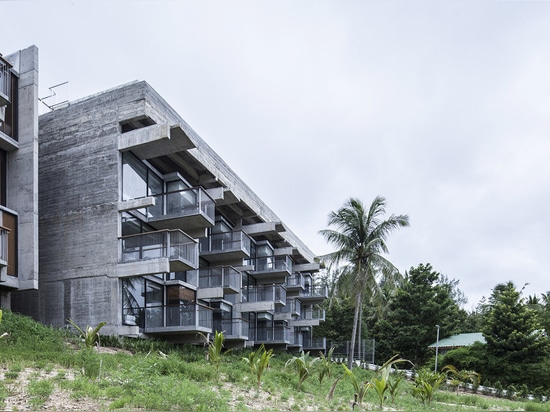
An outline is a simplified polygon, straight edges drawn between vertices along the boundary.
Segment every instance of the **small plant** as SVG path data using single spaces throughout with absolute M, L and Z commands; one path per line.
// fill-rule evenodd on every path
M 19 372 L 17 371 L 6 371 L 4 375 L 5 379 L 10 380 L 14 380 L 18 378 L 19 374 Z
M 319 383 L 322 384 L 324 377 L 332 378 L 332 367 L 333 363 L 332 356 L 335 346 L 333 346 L 329 351 L 326 357 L 322 351 L 319 352 L 320 360 L 320 366 L 318 371 L 318 375 Z
M 433 399 L 435 393 L 441 384 L 446 378 L 446 375 L 442 373 L 436 373 L 426 369 L 421 369 L 415 377 L 414 379 L 413 396 L 419 398 L 422 402 L 424 406 L 430 404 Z
M 474 387 L 478 386 L 481 378 L 480 374 L 474 371 L 464 370 L 460 371 L 456 369 L 453 365 L 447 365 L 442 368 L 442 372 L 446 373 L 451 380 L 453 386 L 456 386 L 457 395 L 460 388 L 468 383 L 472 383 Z
M 242 359 L 249 367 L 251 372 L 256 376 L 257 380 L 257 388 L 259 389 L 261 382 L 261 377 L 263 373 L 269 366 L 270 361 L 273 356 L 273 348 L 268 351 L 264 347 L 263 343 L 257 350 L 250 353 L 247 357 L 243 357 Z
M 354 392 L 354 401 L 353 406 L 358 405 L 361 407 L 363 399 L 365 395 L 368 388 L 368 383 L 359 381 L 350 369 L 343 363 L 342 366 L 344 370 L 344 374 L 345 378 L 349 380 L 353 386 Z M 336 384 L 337 380 L 334 385 Z M 330 391 L 333 392 L 333 390 Z
M 208 346 L 208 351 L 207 353 L 208 359 L 211 363 L 215 367 L 218 378 L 219 376 L 219 370 L 223 353 L 223 343 L 225 339 L 223 332 L 215 331 L 214 339 L 211 342 L 205 334 L 200 334 L 203 338 Z M 226 353 L 230 351 L 229 349 Z
M 376 373 L 368 384 L 368 387 L 372 387 L 375 391 L 377 395 L 379 403 L 379 407 L 383 409 L 383 404 L 386 397 L 385 393 L 388 389 L 392 388 L 392 403 L 394 399 L 397 391 L 397 389 L 400 380 L 397 379 L 392 381 L 392 384 L 390 384 L 390 373 L 394 364 L 404 362 L 408 362 L 412 364 L 410 361 L 400 358 L 398 358 L 398 355 L 394 355 L 394 356 L 384 363 L 380 369 Z
M 48 380 L 32 380 L 28 386 L 28 394 L 30 397 L 30 402 L 33 407 L 37 409 L 41 408 L 48 399 L 53 391 L 53 384 Z
M 404 379 L 404 375 L 402 371 L 396 371 L 388 381 L 387 383 L 388 387 L 388 391 L 390 396 L 391 403 L 393 404 L 397 395 L 398 388 L 400 384 Z
M 383 408 L 383 403 L 386 398 L 385 392 L 389 389 L 392 393 L 392 403 L 395 398 L 399 382 L 402 378 L 398 380 L 392 380 L 390 384 L 390 373 L 394 364 L 402 362 L 411 362 L 405 359 L 399 358 L 395 355 L 384 363 L 380 369 L 376 372 L 370 381 L 360 382 L 350 369 L 349 370 L 345 364 L 341 364 L 344 370 L 344 377 L 350 381 L 354 390 L 354 401 L 353 406 L 357 405 L 361 407 L 363 399 L 368 389 L 372 387 L 375 391 L 378 397 L 380 408 Z M 339 378 L 334 382 L 329 395 L 329 399 L 331 399 L 335 388 L 340 378 Z
M 66 320 L 78 331 L 87 348 L 92 348 L 97 342 L 98 346 L 100 342 L 99 337 L 99 331 L 107 322 L 102 322 L 98 324 L 94 329 L 90 326 L 86 326 L 86 330 L 81 329 L 78 325 L 70 319 Z
M 290 359 L 286 362 L 285 367 L 287 367 L 291 364 L 295 364 L 294 365 L 298 374 L 298 384 L 297 389 L 300 390 L 301 386 L 310 375 L 311 377 L 313 366 L 316 362 L 320 360 L 319 358 L 314 358 L 310 359 L 310 352 L 305 353 L 302 351 L 300 356 L 296 356 Z

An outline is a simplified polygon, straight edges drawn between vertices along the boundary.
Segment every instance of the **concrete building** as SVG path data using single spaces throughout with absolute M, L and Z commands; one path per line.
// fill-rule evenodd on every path
M 264 344 L 292 350 L 324 349 L 324 339 L 312 339 L 312 328 L 325 318 L 319 305 L 327 295 L 327 287 L 314 283 L 314 275 L 320 269 L 311 251 L 146 82 L 134 82 L 79 100 L 40 116 L 39 123 L 38 199 L 39 203 L 39 258 L 31 261 L 40 267 L 39 277 L 34 273 L 34 289 L 12 293 L 12 307 L 49 325 L 63 327 L 68 318 L 84 326 L 107 321 L 102 333 L 126 336 L 148 336 L 181 343 L 198 341 L 198 332 L 224 331 L 228 345 L 238 347 Z
M 11 308 L 12 293 L 19 291 L 36 290 L 38 286 L 39 269 L 38 248 L 38 68 L 38 49 L 34 46 L 5 56 L 0 55 L 0 307 Z

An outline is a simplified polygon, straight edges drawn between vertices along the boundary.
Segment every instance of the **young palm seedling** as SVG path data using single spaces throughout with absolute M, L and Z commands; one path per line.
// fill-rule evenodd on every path
M 268 352 L 263 344 L 256 350 L 250 353 L 247 357 L 243 357 L 242 359 L 249 367 L 251 372 L 256 376 L 257 380 L 257 388 L 259 389 L 261 382 L 261 378 L 263 373 L 269 366 L 270 359 L 274 356 L 271 348 Z
M 310 352 L 305 353 L 302 351 L 300 356 L 296 356 L 290 359 L 286 362 L 285 367 L 287 367 L 292 364 L 294 365 L 298 374 L 298 384 L 297 389 L 300 390 L 301 386 L 305 381 L 311 375 L 313 371 L 313 366 L 316 362 L 320 360 L 319 358 L 310 358 Z
M 413 395 L 421 400 L 424 406 L 430 404 L 433 399 L 435 393 L 441 384 L 446 378 L 446 375 L 442 373 L 436 373 L 432 371 L 425 369 L 421 369 L 414 379 Z
M 344 376 L 352 384 L 354 391 L 354 405 L 362 406 L 362 402 L 368 389 L 372 387 L 376 393 L 379 401 L 380 408 L 383 408 L 383 403 L 386 397 L 385 395 L 386 391 L 393 387 L 393 391 L 396 391 L 397 387 L 398 386 L 390 384 L 390 373 L 394 364 L 401 362 L 411 362 L 402 358 L 398 358 L 398 354 L 394 356 L 384 363 L 382 367 L 378 370 L 370 381 L 361 382 L 345 364 L 341 364 L 344 370 Z M 340 378 L 339 378 L 334 382 L 329 395 L 329 399 L 331 398 L 335 388 Z
M 102 358 L 99 359 L 99 365 L 97 365 L 96 358 L 96 354 L 92 350 L 95 344 L 99 349 L 100 343 L 99 331 L 107 322 L 101 322 L 94 328 L 87 326 L 85 330 L 81 329 L 72 319 L 68 319 L 68 321 L 79 333 L 81 338 L 85 344 L 85 350 L 83 350 L 81 354 L 82 370 L 83 375 L 90 377 L 97 375 L 98 380 L 101 375 L 102 363 Z
M 464 386 L 469 383 L 471 383 L 475 386 L 479 384 L 480 378 L 480 374 L 474 371 L 464 370 L 460 370 L 456 369 L 453 365 L 446 365 L 441 371 L 448 374 L 447 375 L 451 380 L 452 384 L 456 386 L 456 392 L 458 395 L 460 387 Z
M 392 393 L 392 400 L 394 399 L 398 384 L 399 380 L 394 381 L 390 379 L 390 373 L 394 364 L 402 362 L 411 362 L 409 361 L 398 357 L 398 355 L 394 355 L 394 356 L 384 363 L 384 365 L 380 368 L 369 382 L 368 381 L 367 387 L 372 387 L 375 391 L 377 395 L 379 403 L 379 407 L 383 409 L 383 404 L 386 397 L 386 391 L 391 389 Z
M 208 354 L 208 359 L 215 368 L 217 376 L 219 377 L 219 369 L 224 352 L 223 351 L 223 343 L 225 339 L 223 332 L 215 331 L 214 338 L 211 342 L 204 334 L 200 334 L 208 345 L 208 349 L 207 356 Z M 231 350 L 227 350 L 225 353 L 227 353 Z
M 86 326 L 86 330 L 81 329 L 72 319 L 68 319 L 68 321 L 79 333 L 87 348 L 92 348 L 97 342 L 98 346 L 100 342 L 99 335 L 99 331 L 107 322 L 102 322 L 98 324 L 94 329 L 90 326 Z
M 332 355 L 335 348 L 335 346 L 332 346 L 326 357 L 322 351 L 319 352 L 320 360 L 320 365 L 318 375 L 319 382 L 321 385 L 325 376 L 331 379 L 332 375 L 332 366 L 334 363 L 332 359 Z

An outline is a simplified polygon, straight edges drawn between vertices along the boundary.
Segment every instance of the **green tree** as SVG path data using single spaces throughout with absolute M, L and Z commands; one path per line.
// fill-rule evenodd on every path
M 550 342 L 546 335 L 536 311 L 528 306 L 512 282 L 503 284 L 499 284 L 494 288 L 490 301 L 491 308 L 489 312 L 482 332 L 486 340 L 487 360 L 487 370 L 485 374 L 506 384 L 520 385 L 525 384 L 532 388 L 541 384 L 540 376 L 548 375 L 548 370 L 541 370 L 548 366 L 546 360 L 549 352 Z
M 540 294 L 540 298 L 536 295 L 528 296 L 526 303 L 527 307 L 534 310 L 537 314 L 540 323 L 543 328 L 548 333 L 550 330 L 550 292 Z
M 538 361 L 548 354 L 548 339 L 545 335 L 535 310 L 531 309 L 526 305 L 512 282 L 500 284 L 495 287 L 491 300 L 492 306 L 482 332 L 486 340 L 488 352 L 495 357 L 503 357 L 512 362 Z
M 428 346 L 436 341 L 436 325 L 440 325 L 440 339 L 456 333 L 467 314 L 452 297 L 458 295 L 452 290 L 457 287 L 456 282 L 449 282 L 447 278 L 435 271 L 430 264 L 421 264 L 416 268 L 412 268 L 406 273 L 404 282 L 388 305 L 388 313 L 385 318 L 377 321 L 373 328 L 378 345 L 377 358 L 388 356 L 388 354 L 397 353 L 417 364 L 424 364 L 433 355 L 428 350 Z
M 355 351 L 355 343 L 361 308 L 365 294 L 372 294 L 379 289 L 378 276 L 382 272 L 388 275 L 388 279 L 398 271 L 390 261 L 383 257 L 381 253 L 388 253 L 388 248 L 386 242 L 388 235 L 395 229 L 409 225 L 408 215 L 391 215 L 388 219 L 384 220 L 386 202 L 383 197 L 378 196 L 374 199 L 368 211 L 359 199 L 351 198 L 338 210 L 329 214 L 328 225 L 335 229 L 326 229 L 319 231 L 331 245 L 336 247 L 336 251 L 325 256 L 326 259 L 337 265 L 342 262 L 345 266 L 342 275 L 348 279 L 348 285 L 352 285 L 354 304 L 354 316 L 348 365 L 351 370 Z
M 543 326 L 547 333 L 547 335 L 550 334 L 550 291 L 541 294 L 541 300 L 542 312 L 540 316 L 541 318 L 541 322 Z
M 322 337 L 326 337 L 327 342 L 332 342 L 339 343 L 343 340 L 347 340 L 352 333 L 353 317 L 353 300 L 348 297 L 348 298 L 333 300 L 332 305 L 327 301 L 324 302 L 325 312 L 325 321 L 321 323 L 313 329 L 314 336 Z

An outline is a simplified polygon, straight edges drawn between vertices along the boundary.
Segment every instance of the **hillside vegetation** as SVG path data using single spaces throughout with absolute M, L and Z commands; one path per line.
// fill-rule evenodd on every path
M 101 336 L 98 344 L 88 348 L 74 329 L 59 330 L 43 326 L 28 318 L 4 310 L 0 334 L 8 333 L 0 341 L 0 409 L 5 410 L 111 410 L 251 411 L 336 411 L 361 410 L 502 410 L 535 411 L 550 410 L 547 405 L 536 401 L 500 399 L 465 393 L 441 383 L 440 387 L 426 374 L 422 384 L 407 381 L 398 374 L 385 374 L 354 368 L 352 372 L 344 367 L 316 354 L 270 352 L 263 349 L 220 352 L 223 335 L 204 347 L 190 346 L 174 347 L 161 342 Z

